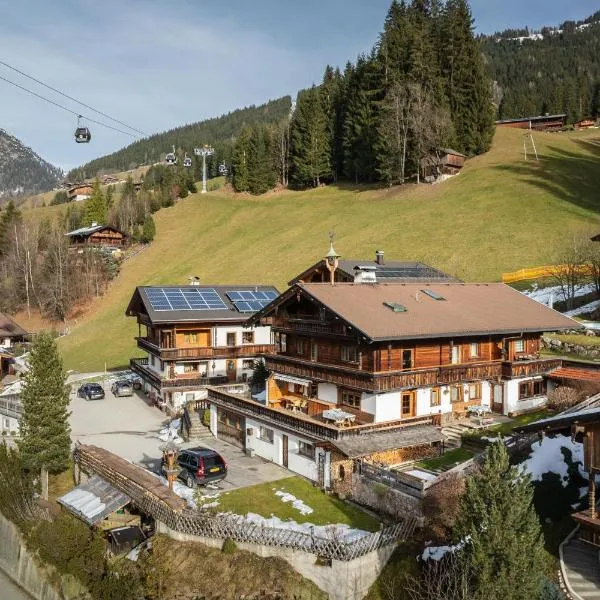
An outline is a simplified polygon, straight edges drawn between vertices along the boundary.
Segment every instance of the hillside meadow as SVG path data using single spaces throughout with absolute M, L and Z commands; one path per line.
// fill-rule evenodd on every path
M 523 130 L 498 129 L 491 152 L 470 160 L 460 176 L 438 185 L 410 185 L 385 190 L 351 185 L 329 186 L 307 191 L 285 191 L 252 198 L 218 191 L 203 195 L 195 194 L 156 214 L 157 238 L 148 248 L 122 266 L 122 271 L 105 296 L 94 302 L 88 315 L 76 323 L 70 323 L 71 333 L 59 341 L 67 368 L 84 371 L 125 366 L 130 357 L 138 355 L 133 338 L 138 333 L 134 318 L 125 318 L 125 308 L 137 284 L 185 284 L 190 276 L 199 276 L 202 283 L 273 283 L 282 291 L 287 281 L 324 255 L 328 248 L 328 231 L 335 231 L 335 249 L 345 257 L 372 257 L 376 249 L 383 249 L 389 259 L 420 260 L 470 281 L 499 281 L 502 272 L 550 262 L 555 248 L 568 239 L 570 232 L 600 229 L 598 219 L 600 180 L 600 132 L 595 130 L 556 134 L 534 134 L 540 162 L 523 160 Z

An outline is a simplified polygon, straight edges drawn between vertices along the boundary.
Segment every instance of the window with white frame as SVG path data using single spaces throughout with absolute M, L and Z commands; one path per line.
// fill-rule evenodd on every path
M 521 353 L 525 351 L 525 340 L 523 339 L 518 339 L 514 341 L 514 349 L 516 353 Z
M 274 438 L 274 430 L 270 429 L 263 426 L 260 426 L 258 430 L 258 436 L 257 434 L 258 439 L 267 443 L 273 444 Z
M 242 369 L 247 370 L 252 370 L 254 367 L 254 360 L 252 359 L 244 359 L 242 362 Z
M 430 392 L 430 406 L 439 406 L 440 404 L 440 388 L 432 388 Z
M 243 331 L 242 334 L 242 343 L 245 344 L 253 344 L 254 342 L 254 331 Z
M 298 443 L 298 454 L 314 461 L 315 457 L 315 445 L 306 442 L 300 441 Z

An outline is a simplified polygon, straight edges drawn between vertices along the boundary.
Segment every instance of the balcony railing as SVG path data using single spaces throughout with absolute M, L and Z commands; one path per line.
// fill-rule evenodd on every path
M 144 379 L 150 381 L 156 388 L 179 388 L 202 387 L 213 385 L 228 384 L 228 378 L 224 376 L 201 377 L 187 374 L 182 376 L 169 379 L 161 376 L 155 372 L 148 368 L 148 358 L 130 359 L 130 364 L 131 370 Z
M 302 360 L 281 355 L 266 356 L 266 365 L 268 369 L 284 374 L 324 381 L 367 391 L 377 392 L 448 384 L 499 378 L 502 374 L 502 362 L 493 362 L 462 365 L 452 365 L 401 372 L 369 372 L 338 365 L 330 365 Z
M 413 417 L 400 420 L 344 427 L 340 427 L 324 422 L 300 412 L 291 412 L 284 409 L 269 407 L 251 399 L 242 397 L 238 394 L 230 394 L 219 388 L 208 387 L 208 401 L 226 410 L 229 409 L 246 416 L 260 418 L 261 422 L 270 423 L 274 426 L 290 430 L 318 439 L 341 440 L 376 431 L 392 431 L 415 425 L 432 424 L 432 416 Z
M 507 362 L 503 363 L 502 374 L 503 378 L 515 378 L 533 376 L 547 373 L 558 368 L 562 365 L 562 359 L 536 359 L 534 360 Z
M 329 321 L 323 321 L 309 318 L 271 317 L 271 326 L 276 330 L 286 332 L 291 332 L 311 334 L 327 335 L 341 337 L 347 337 L 353 333 L 350 328 L 341 323 Z
M 152 353 L 157 356 L 162 360 L 197 359 L 211 359 L 222 358 L 231 359 L 247 357 L 257 357 L 264 354 L 273 354 L 277 346 L 270 344 L 246 344 L 238 346 L 205 347 L 170 348 L 160 347 L 145 337 L 137 337 L 138 347 Z

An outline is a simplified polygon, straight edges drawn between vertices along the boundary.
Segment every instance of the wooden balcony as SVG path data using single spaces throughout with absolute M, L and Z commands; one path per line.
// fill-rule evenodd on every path
M 400 420 L 377 423 L 370 423 L 346 427 L 341 427 L 325 422 L 317 417 L 310 416 L 302 412 L 288 410 L 276 407 L 269 407 L 250 398 L 243 397 L 238 394 L 227 393 L 224 389 L 216 387 L 208 387 L 208 401 L 226 410 L 232 410 L 239 414 L 260 419 L 264 423 L 270 423 L 276 427 L 289 430 L 317 440 L 340 440 L 377 431 L 391 431 L 415 425 L 432 424 L 432 416 L 413 417 Z
M 188 388 L 205 387 L 211 385 L 219 385 L 228 383 L 228 378 L 225 376 L 203 377 L 193 374 L 185 374 L 171 378 L 162 377 L 154 371 L 148 367 L 148 358 L 130 359 L 130 364 L 131 370 L 145 380 L 150 382 L 153 386 L 159 389 L 170 388 Z
M 501 361 L 460 365 L 452 365 L 408 371 L 380 372 L 361 371 L 355 368 L 324 364 L 280 355 L 266 356 L 266 365 L 268 369 L 280 373 L 318 381 L 324 381 L 347 387 L 373 392 L 379 392 L 466 382 L 490 379 L 496 379 L 502 376 L 502 365 Z
M 560 367 L 562 363 L 562 359 L 548 358 L 550 359 L 539 359 L 505 362 L 502 364 L 502 377 L 510 379 L 545 374 Z
M 276 348 L 273 344 L 247 344 L 239 346 L 207 347 L 167 348 L 158 346 L 152 341 L 143 337 L 136 337 L 138 347 L 151 353 L 163 360 L 167 361 L 174 360 L 213 359 L 220 358 L 231 359 L 249 357 L 257 357 L 264 354 L 273 354 Z
M 357 334 L 351 328 L 340 322 L 332 321 L 324 321 L 312 318 L 270 317 L 270 324 L 275 331 L 279 331 L 287 333 L 297 333 L 338 337 L 346 338 Z
M 592 515 L 590 510 L 589 509 L 572 514 L 572 518 L 580 525 L 579 536 L 580 539 L 596 547 L 600 547 L 600 517 Z

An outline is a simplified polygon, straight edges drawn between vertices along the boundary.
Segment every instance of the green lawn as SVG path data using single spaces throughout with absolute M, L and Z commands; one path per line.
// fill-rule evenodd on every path
M 284 291 L 287 281 L 321 258 L 328 249 L 328 231 L 336 231 L 335 249 L 345 257 L 370 257 L 381 247 L 390 259 L 423 261 L 468 281 L 499 281 L 503 272 L 549 263 L 557 244 L 563 244 L 569 233 L 588 228 L 598 214 L 597 191 L 600 187 L 600 172 L 596 131 L 564 134 L 536 134 L 540 162 L 522 160 L 522 131 L 499 128 L 491 152 L 468 161 L 461 175 L 439 185 L 408 185 L 384 189 L 346 184 L 303 191 L 271 192 L 259 197 L 232 194 L 225 189 L 203 194 L 194 194 L 155 215 L 157 237 L 150 247 L 122 265 L 121 272 L 104 297 L 93 302 L 87 314 L 70 321 L 71 333 L 59 341 L 67 368 L 87 371 L 126 365 L 131 357 L 137 355 L 134 338 L 138 330 L 134 319 L 125 317 L 125 309 L 137 285 L 186 283 L 190 275 L 198 275 L 203 283 L 269 283 Z
M 417 463 L 418 466 L 434 471 L 438 471 L 445 467 L 451 467 L 468 460 L 474 456 L 473 452 L 463 448 L 457 448 L 444 453 L 438 457 L 422 460 Z
M 324 493 L 307 481 L 298 477 L 291 477 L 275 481 L 235 490 L 220 495 L 218 499 L 219 504 L 218 508 L 219 512 L 230 512 L 240 515 L 255 513 L 267 518 L 275 516 L 283 520 L 291 520 L 301 523 L 310 523 L 315 525 L 346 524 L 354 528 L 370 531 L 378 531 L 380 521 L 356 507 Z M 314 511 L 310 514 L 304 515 L 289 502 L 283 502 L 280 497 L 275 495 L 275 491 L 282 491 L 291 494 Z
M 570 344 L 575 344 L 588 347 L 600 347 L 600 337 L 575 334 L 563 335 L 553 335 L 548 336 Z
M 547 409 L 541 409 L 536 411 L 518 416 L 509 422 L 491 427 L 487 430 L 482 430 L 481 434 L 484 436 L 495 437 L 500 435 L 505 436 L 513 435 L 513 429 L 521 425 L 525 425 L 547 417 L 550 411 Z

